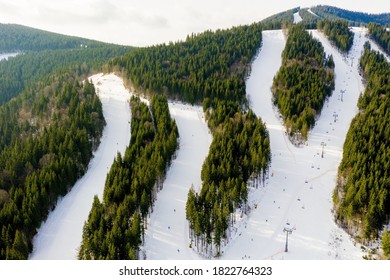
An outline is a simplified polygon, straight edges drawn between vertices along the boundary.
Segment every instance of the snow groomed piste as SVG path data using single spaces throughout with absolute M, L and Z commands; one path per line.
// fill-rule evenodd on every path
M 332 192 L 335 186 L 338 166 L 341 160 L 343 143 L 351 121 L 357 112 L 357 99 L 364 89 L 358 68 L 359 60 L 366 38 L 364 29 L 353 29 L 355 34 L 354 45 L 348 55 L 341 55 L 319 31 L 311 31 L 314 37 L 320 40 L 327 54 L 332 54 L 335 62 L 336 85 L 333 94 L 326 103 L 314 128 L 310 133 L 306 145 L 297 148 L 289 141 L 277 110 L 273 107 L 271 88 L 273 79 L 281 64 L 281 54 L 285 45 L 285 36 L 282 31 L 264 31 L 262 47 L 252 66 L 251 74 L 247 82 L 247 95 L 254 112 L 265 122 L 270 133 L 272 160 L 268 179 L 265 186 L 250 191 L 249 198 L 251 212 L 236 223 L 230 241 L 223 249 L 223 259 L 361 259 L 364 254 L 349 236 L 335 224 L 332 212 Z M 86 175 L 78 181 L 70 193 L 62 199 L 38 232 L 34 240 L 34 249 L 30 259 L 76 259 L 84 222 L 87 218 L 95 193 L 102 197 L 106 175 L 117 152 L 123 153 L 130 140 L 130 110 L 128 105 L 129 93 L 124 87 L 121 79 L 113 74 L 107 75 L 98 74 L 92 77 L 102 103 L 107 124 L 99 147 Z M 200 172 L 211 142 L 211 135 L 207 127 L 201 107 L 169 102 L 169 108 L 178 126 L 180 137 L 180 147 L 168 173 L 163 189 L 159 193 L 153 212 L 148 220 L 146 235 L 140 258 L 153 259 L 202 259 L 189 247 L 188 226 L 185 216 L 185 205 L 189 188 L 193 185 L 197 189 L 201 186 Z M 288 231 L 288 252 L 285 252 Z

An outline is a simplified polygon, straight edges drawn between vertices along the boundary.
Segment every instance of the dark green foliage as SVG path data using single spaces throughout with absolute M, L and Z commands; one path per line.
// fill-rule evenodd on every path
M 207 216 L 207 230 L 203 223 L 201 229 L 196 225 L 192 226 L 202 231 L 202 236 L 207 236 L 207 244 L 215 243 L 219 249 L 221 240 L 225 237 L 230 215 L 234 209 L 244 205 L 247 195 L 247 188 L 246 184 L 250 176 L 264 173 L 269 161 L 269 142 L 264 124 L 251 113 L 246 114 L 242 112 L 242 106 L 246 104 L 245 79 L 251 62 L 261 44 L 261 32 L 260 25 L 254 24 L 249 26 L 242 26 L 223 31 L 219 30 L 215 32 L 208 31 L 202 34 L 189 36 L 185 42 L 139 49 L 114 61 L 111 66 L 118 64 L 124 68 L 132 86 L 143 93 L 164 93 L 171 97 L 192 103 L 198 103 L 203 102 L 203 109 L 207 111 L 209 125 L 215 137 L 208 158 L 202 170 L 203 187 L 201 193 L 202 200 L 207 193 L 214 197 L 208 200 L 207 210 L 213 209 L 213 216 Z M 198 204 L 196 210 L 203 213 L 205 205 Z M 236 204 L 227 205 L 233 194 Z M 139 197 L 138 201 L 144 201 L 149 196 L 146 192 L 145 199 Z M 226 153 L 222 153 L 221 147 L 225 147 L 226 143 Z M 191 225 L 196 222 L 189 217 Z M 211 168 L 214 173 L 208 178 Z M 192 208 L 190 200 L 187 205 Z M 213 187 L 212 191 L 206 190 Z M 147 207 L 141 207 L 141 211 Z
M 244 79 L 247 73 L 248 66 L 260 46 L 261 40 L 261 31 L 259 23 L 254 25 L 237 27 L 227 30 L 219 30 L 215 32 L 208 31 L 201 34 L 188 36 L 185 42 L 166 44 L 147 48 L 138 49 L 120 58 L 113 61 L 112 65 L 118 64 L 124 68 L 133 86 L 139 91 L 148 93 L 165 93 L 170 97 L 179 99 L 191 103 L 201 103 L 204 98 L 230 100 L 241 102 L 245 101 L 245 84 Z
M 330 95 L 334 87 L 334 63 L 332 57 L 326 58 L 323 48 L 320 42 L 314 39 L 305 29 L 303 25 L 297 24 L 289 29 L 288 38 L 285 48 L 282 54 L 282 65 L 274 79 L 272 90 L 274 97 L 274 103 L 278 106 L 291 137 L 300 136 L 306 139 L 308 131 L 315 123 L 315 116 L 321 112 L 326 97 Z
M 240 207 L 245 212 L 248 195 L 247 185 L 248 179 L 259 180 L 266 173 L 270 157 L 270 150 L 268 134 L 264 125 L 251 110 L 247 113 L 240 113 L 232 106 L 232 115 L 227 115 L 225 120 L 220 122 L 212 119 L 231 111 L 225 107 L 231 107 L 227 104 L 220 102 L 217 107 L 212 109 L 212 113 L 208 114 L 209 122 L 217 126 L 213 129 L 213 139 L 208 156 L 203 164 L 201 176 L 202 180 L 202 187 L 199 194 L 195 194 L 192 188 L 189 193 L 186 208 L 186 216 L 190 224 L 191 237 L 199 250 L 207 252 L 207 247 L 212 244 L 216 247 L 215 254 L 220 255 L 221 241 L 227 237 L 227 231 L 234 219 L 233 212 Z
M 156 96 L 152 98 L 150 109 L 137 98 L 133 97 L 131 101 L 132 118 L 131 127 L 131 138 L 130 145 L 126 150 L 124 157 L 119 154 L 114 161 L 106 180 L 102 203 L 95 197 L 88 219 L 84 226 L 82 242 L 79 253 L 79 259 L 139 259 L 139 247 L 142 243 L 144 228 L 148 214 L 152 208 L 157 192 L 161 188 L 165 173 L 176 150 L 178 134 L 177 126 L 170 116 L 167 100 L 164 96 Z
M 349 51 L 353 44 L 354 33 L 349 30 L 347 21 L 342 20 L 320 20 L 317 26 L 319 30 L 323 31 L 327 36 L 341 51 L 345 52 Z
M 301 9 L 300 8 L 299 13 L 302 19 L 302 23 L 309 29 L 316 29 L 317 27 L 317 23 L 321 18 L 315 15 L 314 15 L 308 11 L 308 8 L 304 8 L 306 9 Z
M 385 256 L 389 259 L 390 259 L 390 231 L 388 230 L 387 230 L 383 233 L 382 240 L 382 248 Z
M 0 245 L 0 259 L 26 259 L 32 248 L 32 239 L 42 221 L 47 217 L 49 210 L 53 208 L 59 196 L 65 195 L 70 188 L 85 171 L 92 155 L 93 146 L 98 144 L 104 125 L 104 120 L 100 101 L 96 95 L 93 85 L 86 81 L 83 86 L 73 73 L 54 75 L 27 89 L 16 98 L 0 107 L 0 228 L 1 232 Z
M 63 35 L 32 28 L 20 25 L 12 24 L 0 24 L 0 53 L 8 52 L 21 51 L 25 52 L 28 51 L 36 51 L 51 50 L 70 49 L 97 48 L 106 47 L 110 45 L 105 43 L 87 39 Z
M 339 179 L 334 194 L 334 200 L 336 212 L 336 218 L 351 232 L 358 230 L 358 234 L 365 240 L 376 238 L 383 225 L 388 222 L 390 207 L 390 179 L 389 175 L 390 165 L 390 80 L 390 67 L 383 55 L 371 50 L 370 45 L 366 42 L 364 52 L 359 63 L 367 80 L 365 92 L 360 98 L 358 104 L 360 111 L 358 115 L 353 119 L 344 144 L 343 158 L 339 168 Z
M 374 23 L 370 23 L 368 26 L 369 33 L 373 40 L 389 55 L 390 55 L 390 33 L 386 28 L 382 27 L 379 25 Z
M 342 9 L 336 7 L 328 6 L 323 6 L 319 5 L 310 9 L 319 16 L 324 19 L 331 19 L 329 20 L 338 19 L 343 19 L 348 21 L 350 25 L 359 26 L 363 24 L 367 25 L 368 23 L 373 22 L 383 25 L 387 25 L 390 24 L 390 13 L 375 14 L 371 14 L 359 12 L 355 12 Z
M 18 94 L 24 89 L 50 74 L 57 71 L 66 71 L 71 68 L 76 70 L 79 75 L 86 75 L 94 71 L 101 71 L 102 65 L 110 59 L 127 52 L 129 49 L 122 47 L 103 47 L 101 48 L 80 49 L 72 50 L 49 50 L 38 52 L 29 52 L 0 62 L 0 105 L 6 102 Z
M 75 68 L 79 75 L 87 75 L 93 72 L 102 71 L 102 66 L 113 58 L 128 52 L 133 48 L 99 42 L 86 39 L 62 35 L 22 26 L 10 24 L 0 24 L 0 53 L 5 52 L 18 52 L 22 53 L 16 57 L 0 62 L 0 105 L 6 102 L 17 95 L 24 89 L 32 85 L 51 73 L 58 71 L 67 71 L 71 68 L 73 72 Z
M 295 13 L 299 11 L 299 7 L 292 9 L 276 14 L 265 19 L 261 21 L 263 31 L 264 30 L 275 30 L 284 28 L 293 24 L 294 18 L 294 13 Z

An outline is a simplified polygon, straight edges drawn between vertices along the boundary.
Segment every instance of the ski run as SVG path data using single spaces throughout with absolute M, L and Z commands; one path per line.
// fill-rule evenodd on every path
M 358 67 L 363 45 L 367 40 L 365 28 L 352 28 L 355 34 L 353 47 L 346 56 L 342 54 L 318 31 L 310 31 L 312 35 L 322 43 L 327 55 L 333 55 L 335 66 L 335 89 L 332 95 L 326 102 L 314 128 L 310 131 L 307 143 L 299 147 L 292 145 L 287 136 L 278 111 L 273 105 L 271 89 L 273 78 L 281 65 L 281 56 L 286 40 L 283 30 L 263 31 L 262 47 L 252 65 L 251 73 L 247 81 L 247 93 L 251 108 L 266 123 L 270 136 L 272 159 L 266 184 L 256 189 L 250 187 L 249 200 L 250 210 L 248 216 L 239 216 L 232 230 L 228 242 L 223 246 L 221 259 L 237 260 L 250 259 L 361 259 L 365 253 L 334 221 L 332 210 L 332 193 L 336 184 L 337 170 L 342 158 L 343 144 L 352 119 L 357 113 L 357 99 L 364 89 Z M 94 194 L 102 197 L 106 175 L 118 151 L 123 153 L 130 140 L 130 124 L 129 91 L 124 87 L 122 79 L 113 74 L 107 75 L 98 74 L 91 77 L 103 105 L 104 116 L 107 122 L 99 148 L 95 152 L 87 173 L 76 184 L 70 193 L 58 202 L 57 206 L 42 225 L 34 239 L 34 249 L 30 259 L 76 259 L 82 236 L 82 228 L 91 208 Z M 189 246 L 188 223 L 185 218 L 185 208 L 188 191 L 192 184 L 197 192 L 201 185 L 200 175 L 203 162 L 207 156 L 212 139 L 201 107 L 174 102 L 169 102 L 170 111 L 178 126 L 180 138 L 179 148 L 167 174 L 163 189 L 158 193 L 157 200 L 148 220 L 144 243 L 139 258 L 144 259 L 204 259 Z M 294 14 L 294 21 L 301 21 L 299 14 Z M 371 42 L 373 49 L 380 49 Z M 285 251 L 288 236 L 288 252 Z

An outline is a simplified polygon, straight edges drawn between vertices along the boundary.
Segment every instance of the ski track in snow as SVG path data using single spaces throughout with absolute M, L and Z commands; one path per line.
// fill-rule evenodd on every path
M 357 98 L 364 88 L 357 67 L 359 58 L 365 41 L 363 29 L 354 29 L 355 35 L 354 46 L 346 57 L 334 49 L 324 35 L 316 31 L 312 31 L 313 36 L 321 41 L 327 54 L 332 54 L 335 62 L 335 90 L 324 106 L 316 125 L 310 132 L 307 144 L 300 147 L 293 146 L 285 135 L 285 131 L 277 111 L 273 106 L 271 89 L 273 78 L 281 64 L 281 53 L 285 45 L 285 39 L 282 31 L 263 31 L 263 45 L 257 58 L 252 65 L 252 71 L 247 83 L 247 91 L 253 110 L 266 124 L 270 134 L 272 158 L 269 177 L 265 186 L 258 189 L 251 189 L 249 199 L 251 210 L 249 217 L 236 225 L 238 234 L 226 247 L 222 259 L 361 259 L 363 254 L 347 233 L 335 224 L 332 212 L 332 193 L 335 186 L 338 166 L 341 161 L 343 144 L 351 121 L 357 112 Z M 288 253 L 284 252 L 286 239 L 285 227 L 294 230 L 289 236 Z M 324 158 L 321 157 L 322 149 L 321 142 L 327 143 L 324 149 Z
M 50 213 L 48 219 L 41 226 L 33 240 L 34 250 L 30 256 L 30 259 L 57 259 L 61 260 L 70 259 L 76 259 L 78 250 L 82 237 L 82 230 L 84 223 L 87 219 L 92 205 L 94 195 L 97 194 L 100 199 L 102 199 L 106 176 L 118 151 L 123 154 L 130 140 L 130 128 L 131 114 L 128 100 L 130 97 L 129 91 L 124 88 L 122 79 L 113 74 L 107 75 L 98 74 L 91 77 L 103 106 L 103 113 L 107 124 L 104 129 L 100 144 L 98 148 L 94 153 L 94 157 L 91 161 L 87 172 L 82 178 L 78 180 L 70 192 L 58 202 L 55 210 Z
M 299 13 L 299 11 L 293 14 L 294 18 L 294 22 L 293 20 L 294 23 L 298 23 L 302 21 L 302 19 Z
M 272 104 L 271 88 L 273 79 L 281 64 L 281 54 L 285 45 L 285 38 L 281 30 L 263 32 L 263 44 L 258 56 L 253 63 L 251 74 L 246 84 L 248 97 L 253 110 L 266 124 L 270 134 L 272 161 L 266 185 L 250 189 L 249 197 L 250 213 L 235 225 L 230 241 L 223 249 L 222 259 L 361 259 L 363 254 L 346 233 L 334 223 L 332 211 L 332 193 L 336 183 L 337 169 L 342 157 L 342 147 L 351 121 L 357 112 L 357 98 L 364 89 L 358 69 L 358 61 L 367 37 L 364 29 L 354 28 L 355 36 L 353 48 L 347 56 L 338 52 L 320 32 L 311 30 L 312 35 L 321 41 L 327 54 L 332 54 L 335 62 L 336 85 L 333 94 L 325 104 L 316 125 L 309 134 L 308 144 L 297 148 L 288 140 L 279 114 Z M 130 110 L 128 105 L 129 93 L 123 86 L 123 81 L 113 74 L 107 75 L 98 74 L 92 77 L 103 106 L 104 115 L 107 122 L 99 148 L 95 153 L 85 176 L 79 180 L 69 194 L 59 201 L 56 208 L 42 225 L 34 239 L 34 249 L 30 259 L 75 259 L 81 240 L 82 228 L 90 210 L 94 195 L 102 196 L 106 175 L 117 152 L 123 153 L 130 140 Z M 189 247 L 188 224 L 185 218 L 185 207 L 188 191 L 192 184 L 198 192 L 201 185 L 200 173 L 203 162 L 208 153 L 212 138 L 205 121 L 201 107 L 169 102 L 170 115 L 176 120 L 180 137 L 180 146 L 167 174 L 163 189 L 157 194 L 157 200 L 149 217 L 145 239 L 140 258 L 153 259 L 203 259 Z M 295 229 L 289 237 L 289 253 L 284 252 L 286 236 L 282 230 L 286 227 Z M 326 143 L 323 159 L 321 142 Z M 299 15 L 294 14 L 294 21 L 298 20 Z M 375 43 L 371 43 L 374 49 L 379 49 Z
M 202 107 L 169 102 L 169 107 L 171 115 L 175 120 L 179 130 L 180 140 L 177 156 L 172 162 L 164 183 L 163 189 L 158 193 L 153 212 L 148 220 L 148 224 L 145 239 L 140 258 L 155 259 L 199 259 L 200 257 L 194 251 L 189 248 L 189 240 L 188 223 L 186 219 L 185 210 L 188 192 L 191 186 L 198 192 L 201 186 L 201 167 L 208 153 L 212 138 L 204 118 Z

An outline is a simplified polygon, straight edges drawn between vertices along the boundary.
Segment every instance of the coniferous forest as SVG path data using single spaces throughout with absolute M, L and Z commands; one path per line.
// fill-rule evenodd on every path
M 316 40 L 307 32 L 302 24 L 298 24 L 293 26 L 289 29 L 287 42 L 284 50 L 282 54 L 282 65 L 274 79 L 272 90 L 274 95 L 274 103 L 278 108 L 284 119 L 284 123 L 288 131 L 291 138 L 296 140 L 307 139 L 308 130 L 315 125 L 315 118 L 320 112 L 327 97 L 331 94 L 334 87 L 334 64 L 332 56 L 326 57 L 322 46 L 320 42 Z
M 254 25 L 235 27 L 229 30 L 207 31 L 198 35 L 193 34 L 188 36 L 184 42 L 166 44 L 135 50 L 113 61 L 112 65 L 118 65 L 124 68 L 131 85 L 137 90 L 144 93 L 166 93 L 171 98 L 176 98 L 193 104 L 200 103 L 205 99 L 231 100 L 241 102 L 245 100 L 245 78 L 248 66 L 259 48 L 261 41 L 261 29 L 259 23 Z
M 156 95 L 152 98 L 150 108 L 141 102 L 139 98 L 132 97 L 131 102 L 132 119 L 130 143 L 123 158 L 119 153 L 113 164 L 107 177 L 104 190 L 103 201 L 101 201 L 95 196 L 91 211 L 83 230 L 83 237 L 79 255 L 79 259 L 139 259 L 139 248 L 142 242 L 148 215 L 152 209 L 157 193 L 162 187 L 166 172 L 170 165 L 170 161 L 174 155 L 178 144 L 178 131 L 175 121 L 171 119 L 168 106 L 167 99 L 161 95 Z
M 214 209 L 213 213 L 205 214 L 201 227 L 195 234 L 197 240 L 204 240 L 203 247 L 198 246 L 199 250 L 204 252 L 215 245 L 214 253 L 218 254 L 221 242 L 228 235 L 228 227 L 232 219 L 231 214 L 240 207 L 245 212 L 245 204 L 248 193 L 247 186 L 248 180 L 258 181 L 265 176 L 270 159 L 270 151 L 268 135 L 264 124 L 251 111 L 247 112 L 242 108 L 247 107 L 245 84 L 245 79 L 249 71 L 250 64 L 261 44 L 261 29 L 259 23 L 248 26 L 242 26 L 223 31 L 219 30 L 215 32 L 208 31 L 202 34 L 188 36 L 185 42 L 158 46 L 136 50 L 112 62 L 110 67 L 121 66 L 131 86 L 139 92 L 149 95 L 165 93 L 172 98 L 192 103 L 203 103 L 203 108 L 214 136 L 208 156 L 202 168 L 202 189 L 195 207 L 186 214 L 191 228 L 195 227 L 195 211 L 202 212 Z M 190 190 L 187 208 L 194 207 L 190 195 L 195 193 Z M 80 258 L 91 258 L 84 254 Z M 222 144 L 226 149 L 219 151 Z
M 16 98 L 0 107 L 0 128 L 2 136 L 0 140 L 0 223 L 1 227 L 0 254 L 0 259 L 26 259 L 32 248 L 32 239 L 37 229 L 56 203 L 58 198 L 66 194 L 76 181 L 86 170 L 94 147 L 97 147 L 105 122 L 103 116 L 101 103 L 95 92 L 94 86 L 87 81 L 83 83 L 79 81 L 76 74 L 70 72 L 62 75 L 54 75 L 27 89 Z
M 386 30 L 386 28 L 374 23 L 370 23 L 368 26 L 368 30 L 370 35 L 375 42 L 380 46 L 381 46 L 384 51 L 389 55 L 390 55 L 390 31 Z
M 337 48 L 343 52 L 348 52 L 352 46 L 353 42 L 354 34 L 351 30 L 350 32 L 347 21 L 341 20 L 334 20 L 332 21 L 328 20 L 324 20 L 318 22 L 317 26 L 319 30 L 323 31 L 328 38 L 337 46 Z
M 230 229 L 235 220 L 236 209 L 246 213 L 247 209 L 248 189 L 248 181 L 251 180 L 256 187 L 264 180 L 270 159 L 270 150 L 268 134 L 264 123 L 251 111 L 244 113 L 231 110 L 235 114 L 227 115 L 228 119 L 213 129 L 213 140 L 207 157 L 202 168 L 201 177 L 203 182 L 199 194 L 195 193 L 194 188 L 190 189 L 186 206 L 186 217 L 189 222 L 191 239 L 190 244 L 203 254 L 219 256 L 222 242 L 228 238 Z M 209 119 L 222 113 L 226 113 L 225 104 L 215 108 Z
M 318 16 L 312 14 L 306 9 L 295 8 L 268 18 L 259 23 L 188 35 L 186 40 L 142 48 L 125 47 L 13 25 L 0 24 L 0 53 L 15 52 L 20 54 L 0 62 L 0 259 L 26 259 L 32 250 L 32 240 L 42 222 L 55 207 L 58 199 L 68 193 L 85 171 L 99 143 L 105 123 L 101 104 L 92 83 L 85 79 L 89 74 L 103 71 L 121 73 L 126 86 L 151 100 L 149 106 L 136 97 L 131 97 L 131 139 L 124 155 L 118 153 L 107 176 L 102 200 L 95 196 L 88 218 L 84 225 L 78 259 L 144 259 L 141 250 L 150 214 L 179 145 L 178 129 L 169 112 L 168 99 L 202 105 L 213 139 L 201 172 L 202 186 L 189 186 L 185 212 L 189 230 L 188 245 L 204 257 L 219 257 L 230 238 L 237 219 L 249 212 L 248 190 L 265 184 L 271 160 L 270 139 L 265 123 L 250 109 L 246 94 L 246 80 L 251 70 L 251 65 L 262 45 L 262 29 L 288 29 L 288 38 L 282 57 L 282 65 L 273 80 L 273 103 L 278 109 L 292 143 L 300 144 L 307 139 L 309 130 L 313 128 L 325 102 L 334 89 L 334 62 L 332 56 L 327 57 L 321 44 L 306 31 L 307 27 L 321 29 L 341 52 L 348 52 L 353 44 L 353 34 L 347 25 L 368 24 L 369 34 L 386 52 L 390 53 L 389 31 L 371 20 L 385 25 L 390 14 L 373 15 L 352 12 L 328 6 L 319 6 L 312 9 Z M 382 236 L 383 253 L 390 258 L 390 231 L 382 231 L 389 220 L 390 202 L 389 160 L 390 156 L 390 86 L 390 67 L 386 59 L 366 44 L 359 64 L 367 86 L 358 103 L 359 112 L 353 120 L 346 138 L 333 199 L 336 221 L 363 244 Z M 299 11 L 304 23 L 293 24 L 294 13 Z
M 390 195 L 389 191 L 390 185 L 389 171 L 390 145 L 390 117 L 388 108 L 390 108 L 390 67 L 383 55 L 371 50 L 368 42 L 366 42 L 364 52 L 359 63 L 366 78 L 366 88 L 364 94 L 360 97 L 358 105 L 360 111 L 357 116 L 353 119 L 344 144 L 343 158 L 339 168 L 339 179 L 333 195 L 336 212 L 336 218 L 348 231 L 362 241 L 368 241 L 373 238 L 377 238 L 389 216 Z

